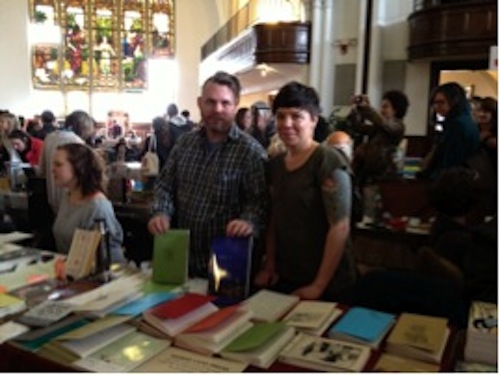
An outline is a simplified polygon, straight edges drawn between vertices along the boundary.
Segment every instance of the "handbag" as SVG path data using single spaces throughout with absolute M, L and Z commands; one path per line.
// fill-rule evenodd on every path
M 142 175 L 150 177 L 151 176 L 157 176 L 159 173 L 159 160 L 158 156 L 156 152 L 156 137 L 153 132 L 153 134 L 151 134 L 147 152 L 144 155 L 141 161 L 142 165 L 141 172 L 142 170 Z

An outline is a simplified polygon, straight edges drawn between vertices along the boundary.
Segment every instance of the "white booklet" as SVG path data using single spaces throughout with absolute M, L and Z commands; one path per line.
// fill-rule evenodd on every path
M 299 333 L 281 353 L 279 359 L 282 363 L 287 363 L 304 368 L 321 371 L 336 372 L 340 371 L 343 372 L 349 371 L 356 372 L 361 372 L 364 368 L 371 355 L 371 349 L 366 346 L 344 342 L 337 340 L 319 337 L 303 333 Z

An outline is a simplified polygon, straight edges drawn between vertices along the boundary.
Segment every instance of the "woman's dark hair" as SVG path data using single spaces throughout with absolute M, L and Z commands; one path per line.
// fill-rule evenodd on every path
M 395 117 L 399 119 L 403 119 L 407 112 L 408 107 L 409 103 L 407 96 L 403 92 L 396 90 L 392 90 L 385 92 L 382 98 L 390 102 L 395 111 Z
M 450 167 L 440 173 L 437 178 L 431 186 L 430 193 L 430 201 L 434 208 L 439 212 L 452 217 L 462 216 L 468 213 L 477 201 L 477 193 L 475 189 L 475 172 L 465 167 Z
M 434 102 L 436 94 L 439 93 L 443 94 L 446 98 L 449 104 L 450 108 L 449 114 L 452 116 L 456 116 L 462 113 L 466 112 L 470 112 L 470 106 L 467 100 L 466 94 L 464 88 L 459 84 L 455 82 L 449 82 L 438 86 L 433 90 L 430 98 L 431 104 Z
M 8 139 L 18 139 L 22 141 L 26 146 L 26 151 L 30 150 L 31 148 L 31 138 L 29 134 L 22 130 L 17 129 L 13 129 L 8 135 Z
M 157 132 L 161 131 L 163 128 L 167 128 L 168 124 L 168 121 L 164 118 L 160 116 L 156 117 L 152 120 L 152 126 L 154 131 Z
M 319 97 L 315 89 L 295 81 L 292 81 L 281 88 L 273 101 L 272 111 L 274 115 L 279 108 L 298 108 L 303 109 L 310 113 L 313 116 L 319 116 L 321 111 Z
M 490 130 L 495 137 L 497 134 L 497 125 L 498 121 L 497 114 L 497 100 L 491 97 L 484 97 L 479 100 L 479 108 L 484 111 L 487 112 L 491 113 L 491 123 Z
M 87 197 L 100 191 L 101 192 L 106 193 L 106 181 L 104 171 L 104 161 L 89 147 L 83 144 L 73 143 L 58 146 L 57 149 L 65 151 L 67 159 L 73 168 L 73 172 L 84 197 Z
M 243 120 L 247 112 L 248 112 L 251 110 L 247 107 L 242 107 L 238 109 L 238 110 L 235 117 L 235 121 L 237 125 L 241 130 L 245 130 L 245 128 L 243 124 Z

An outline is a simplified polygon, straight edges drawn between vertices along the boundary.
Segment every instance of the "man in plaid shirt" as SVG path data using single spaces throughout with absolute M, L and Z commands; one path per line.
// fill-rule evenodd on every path
M 205 81 L 198 102 L 202 120 L 200 129 L 185 134 L 177 141 L 156 183 L 153 215 L 148 224 L 149 231 L 154 235 L 164 233 L 171 227 L 184 228 L 191 230 L 190 247 L 190 277 L 206 277 L 210 244 L 214 237 L 220 235 L 241 237 L 252 236 L 259 238 L 263 235 L 268 203 L 265 173 L 266 152 L 254 138 L 240 130 L 234 120 L 238 107 L 241 87 L 237 78 L 224 72 L 219 72 Z

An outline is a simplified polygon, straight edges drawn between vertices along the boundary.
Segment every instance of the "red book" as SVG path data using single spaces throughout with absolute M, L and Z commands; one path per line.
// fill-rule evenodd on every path
M 176 319 L 200 307 L 209 302 L 213 301 L 216 297 L 192 293 L 187 293 L 181 297 L 168 301 L 150 309 L 150 313 L 157 317 L 161 319 Z

